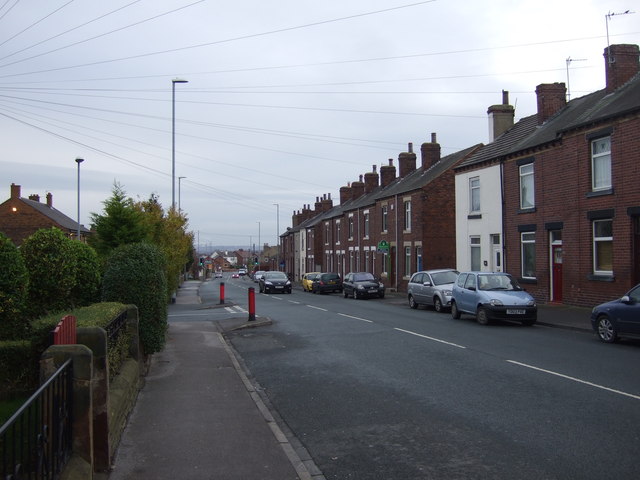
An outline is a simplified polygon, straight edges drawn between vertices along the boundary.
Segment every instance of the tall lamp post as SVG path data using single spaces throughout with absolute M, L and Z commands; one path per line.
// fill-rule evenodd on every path
M 280 271 L 280 250 L 279 219 L 279 205 L 280 204 L 276 203 L 272 205 L 275 205 L 277 208 L 277 261 L 277 270 Z
M 177 78 L 172 80 L 172 208 L 175 209 L 175 87 L 176 83 L 188 83 L 187 80 Z
M 183 176 L 179 176 L 178 179 L 178 210 L 180 213 L 181 209 L 181 180 L 187 177 Z
M 81 234 L 80 211 L 80 164 L 85 160 L 82 158 L 76 158 L 75 160 L 77 164 L 77 222 L 77 240 L 80 241 L 81 239 Z
M 261 254 L 260 256 L 261 248 L 261 243 L 260 234 L 261 224 L 259 220 L 258 223 L 258 248 L 257 250 L 258 264 L 260 264 L 260 260 Z

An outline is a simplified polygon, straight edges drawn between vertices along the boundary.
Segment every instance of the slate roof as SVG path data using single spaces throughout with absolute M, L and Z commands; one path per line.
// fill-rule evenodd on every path
M 21 197 L 20 200 L 26 204 L 44 215 L 62 227 L 72 231 L 77 231 L 78 226 L 78 222 L 72 219 L 55 208 L 41 202 Z M 91 233 L 90 230 L 81 225 L 80 232 L 86 234 Z
M 608 94 L 605 89 L 571 100 L 563 108 L 541 125 L 537 125 L 537 114 L 522 119 L 493 142 L 485 146 L 456 168 L 461 168 L 500 158 L 546 144 L 558 139 L 566 132 L 591 125 L 605 122 L 611 119 L 640 111 L 640 73 L 634 76 L 625 85 Z

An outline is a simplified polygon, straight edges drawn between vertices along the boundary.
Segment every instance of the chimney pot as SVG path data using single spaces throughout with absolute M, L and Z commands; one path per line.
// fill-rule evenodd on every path
M 408 144 L 408 152 L 411 153 L 413 152 L 413 144 L 414 143 L 410 142 Z
M 48 192 L 46 196 L 47 202 L 47 206 L 51 207 L 53 206 L 52 193 Z

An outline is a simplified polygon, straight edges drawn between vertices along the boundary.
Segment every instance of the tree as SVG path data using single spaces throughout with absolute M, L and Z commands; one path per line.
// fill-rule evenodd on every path
M 28 331 L 28 320 L 24 311 L 28 288 L 28 274 L 22 256 L 17 248 L 8 237 L 0 232 L 0 263 L 1 267 L 0 272 L 0 340 L 8 340 L 25 338 Z
M 92 227 L 95 233 L 88 238 L 88 242 L 96 251 L 104 262 L 112 251 L 119 246 L 148 240 L 148 233 L 141 210 L 136 208 L 132 199 L 126 197 L 126 193 L 119 183 L 114 182 L 112 196 L 104 202 L 104 214 L 100 215 L 95 213 L 91 213 Z
M 127 304 L 135 304 L 139 311 L 139 329 L 141 342 L 146 355 L 160 351 L 164 347 L 167 324 L 167 284 L 165 275 L 166 267 L 164 256 L 158 247 L 149 243 L 136 243 L 120 246 L 114 250 L 107 261 L 103 282 L 102 297 L 103 301 L 114 301 Z
M 29 284 L 28 289 L 28 309 L 33 317 L 62 310 L 71 307 L 70 299 L 76 284 L 76 278 L 77 260 L 71 245 L 72 241 L 59 228 L 39 229 L 24 241 L 20 249 L 25 265 L 28 265 Z
M 193 243 L 193 234 L 186 231 L 187 221 L 186 217 L 172 208 L 166 215 L 156 195 L 151 195 L 147 201 L 137 203 L 136 207 L 143 213 L 145 228 L 149 235 L 149 240 L 160 248 L 164 255 L 167 263 L 166 277 L 167 281 L 167 300 L 171 294 L 177 290 L 180 279 L 180 275 L 185 269 L 185 265 L 193 259 L 189 257 Z

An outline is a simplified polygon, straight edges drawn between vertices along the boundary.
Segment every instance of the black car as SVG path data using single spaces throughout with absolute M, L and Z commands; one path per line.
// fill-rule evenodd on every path
M 311 289 L 312 293 L 320 293 L 337 292 L 339 293 L 343 291 L 343 286 L 341 276 L 337 273 L 322 273 L 314 280 Z
M 373 297 L 384 298 L 385 292 L 385 288 L 384 284 L 375 278 L 371 273 L 365 272 L 353 272 L 346 275 L 343 284 L 343 293 L 345 298 L 351 296 L 355 299 Z
M 292 290 L 291 282 L 285 273 L 277 271 L 266 271 L 259 279 L 259 292 L 263 293 L 282 292 L 291 294 Z

